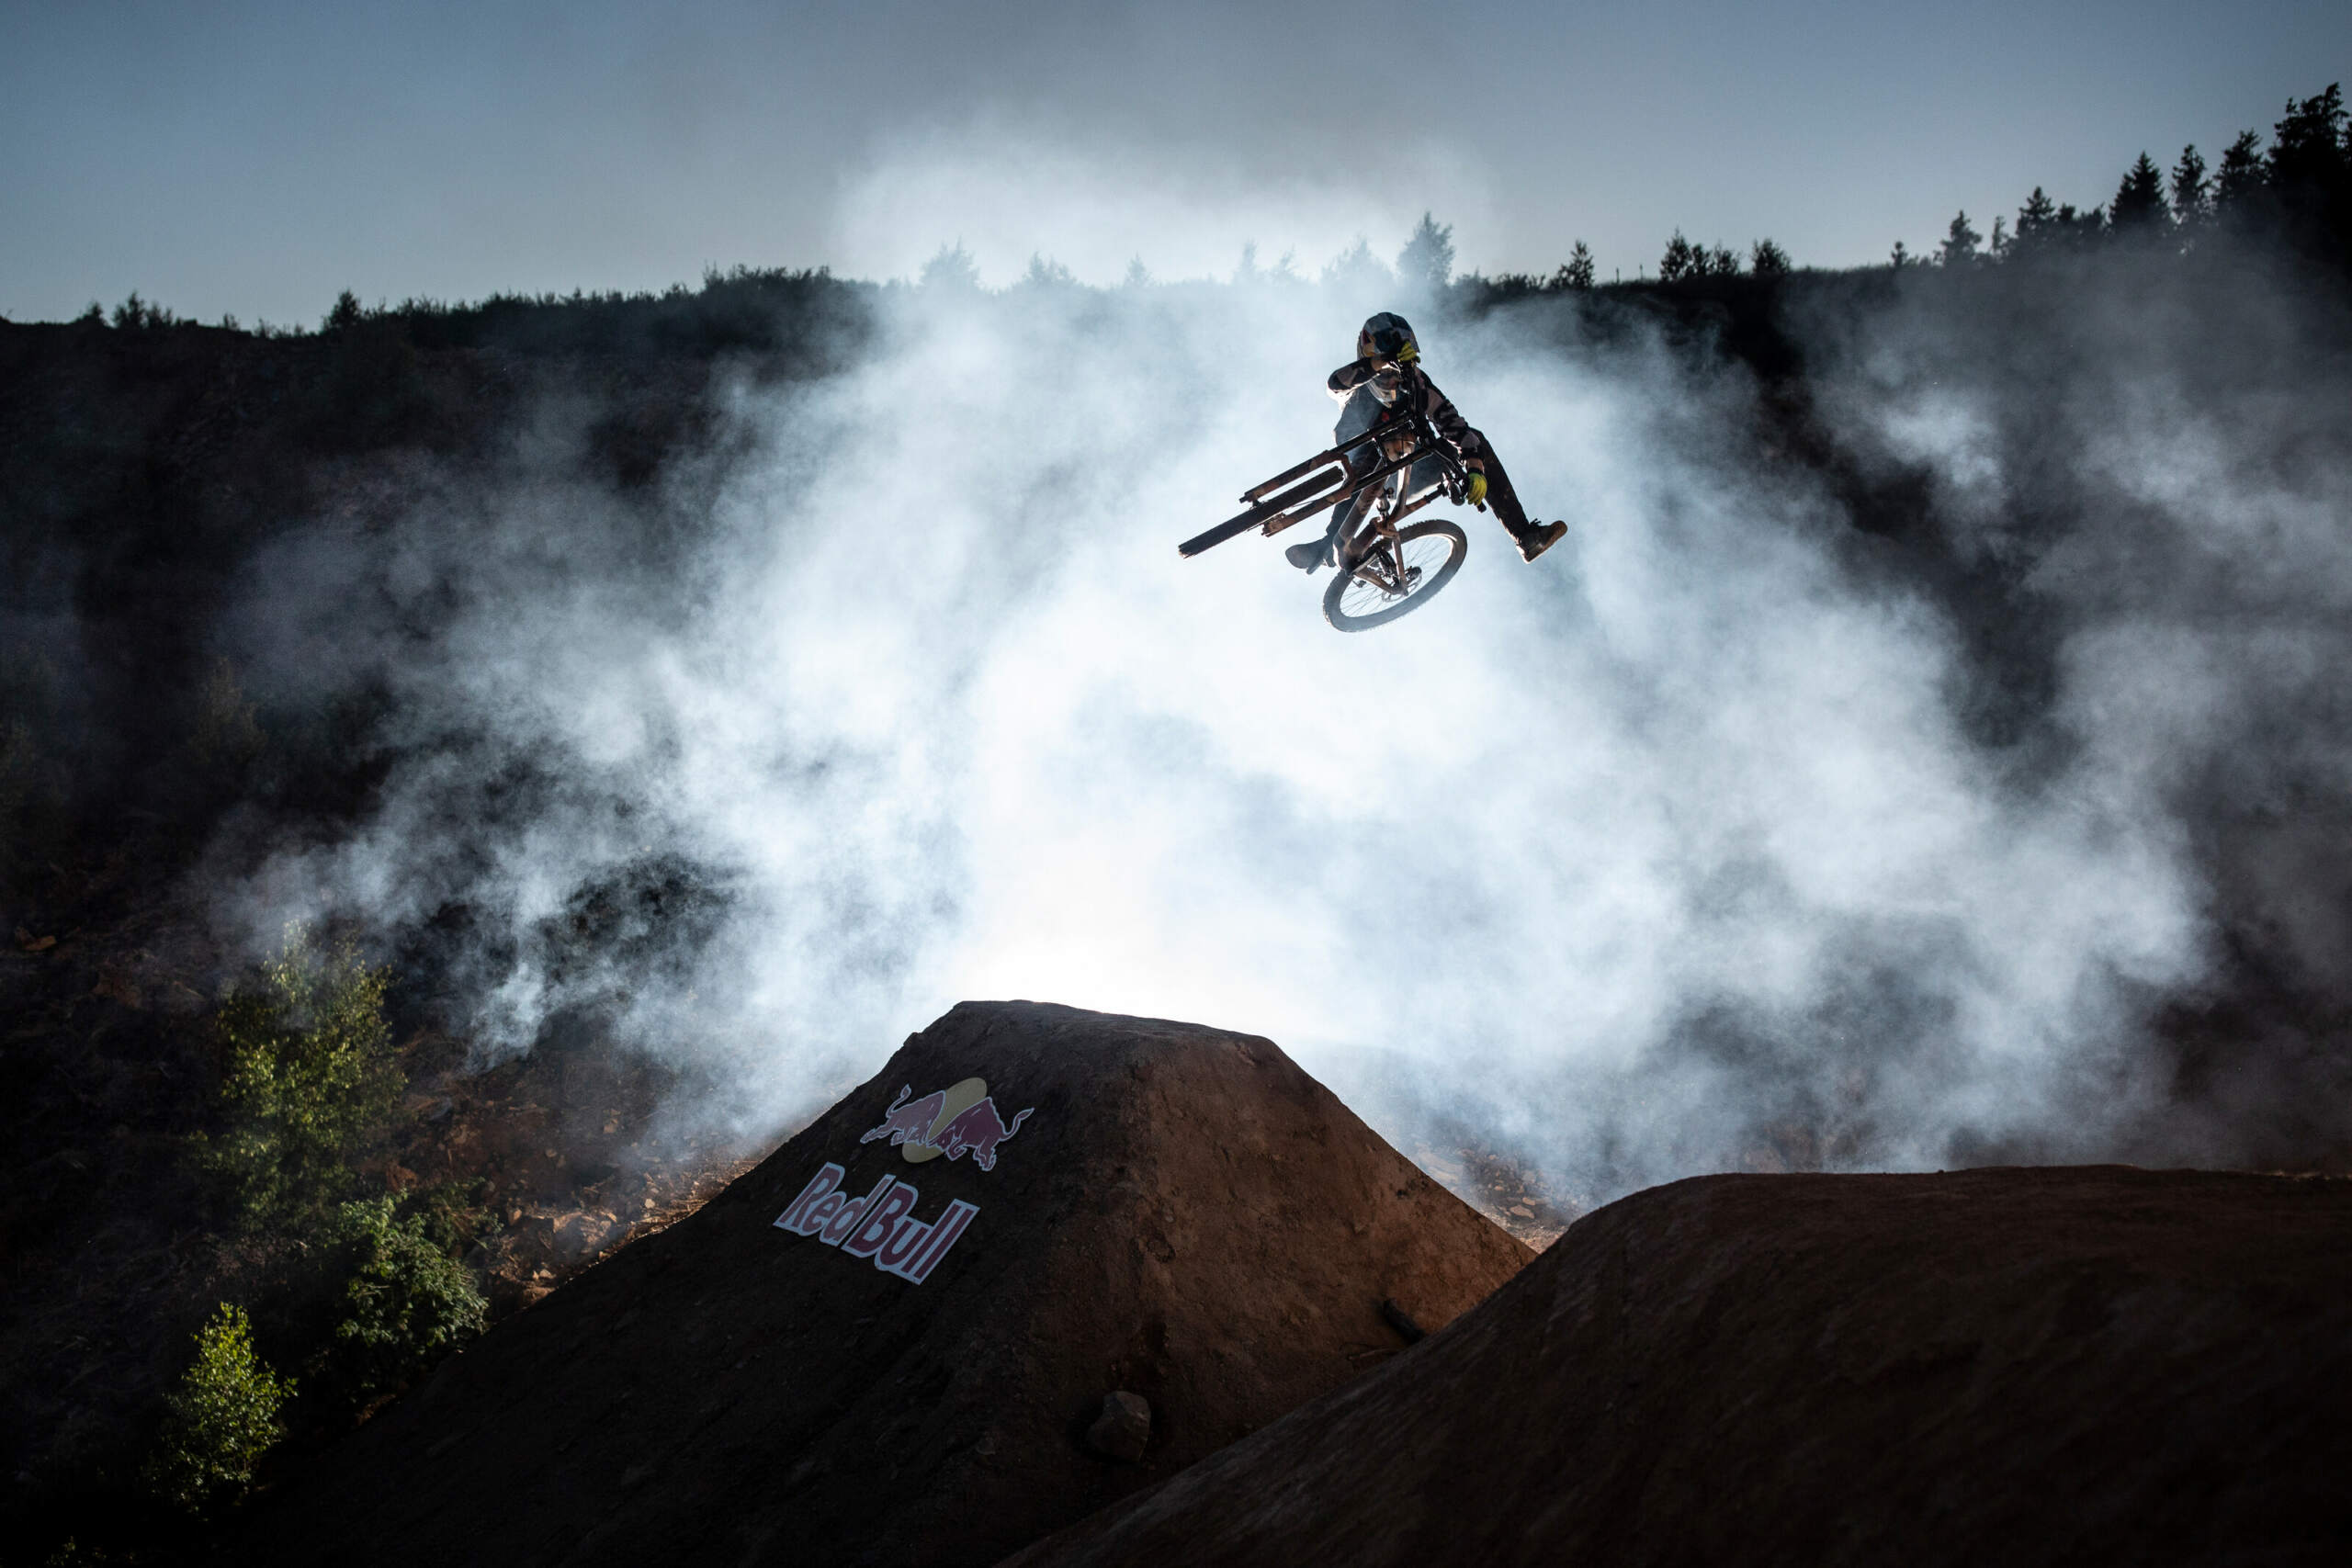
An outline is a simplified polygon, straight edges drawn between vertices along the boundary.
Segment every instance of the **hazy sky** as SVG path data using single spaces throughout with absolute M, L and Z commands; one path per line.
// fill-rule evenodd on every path
M 852 4 L 277 5 L 0 2 L 0 315 L 54 319 L 135 288 L 186 313 L 313 321 L 344 287 L 368 299 L 664 286 L 718 264 L 820 265 L 864 276 L 907 275 L 944 241 L 969 243 L 992 283 L 1016 274 L 1035 250 L 1106 282 L 1136 255 L 1159 276 L 1229 273 L 1245 241 L 1311 272 L 1359 233 L 1389 255 L 1425 207 L 1453 225 L 1464 268 L 1549 270 L 1581 235 L 1607 275 L 1652 265 L 1670 230 L 1739 245 L 1769 233 L 1804 263 L 1847 265 L 1930 244 L 1962 206 L 1985 224 L 2041 183 L 2060 200 L 2099 203 L 2143 147 L 2167 164 L 2186 141 L 2215 152 L 2240 128 L 2269 129 L 2284 100 L 2352 73 L 2352 6 L 2344 0 L 1707 3 L 1329 5 Z

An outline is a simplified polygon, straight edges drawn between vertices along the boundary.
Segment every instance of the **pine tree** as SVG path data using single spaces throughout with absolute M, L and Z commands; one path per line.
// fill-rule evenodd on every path
M 2097 205 L 2078 214 L 2070 204 L 2061 204 L 2059 222 L 2067 238 L 2077 244 L 2095 241 L 2101 237 L 2108 226 L 2104 209 Z
M 939 250 L 921 269 L 918 281 L 922 288 L 960 292 L 976 291 L 980 284 L 976 260 L 959 240 L 953 247 L 943 243 Z
M 2256 131 L 2243 131 L 2224 152 L 2213 183 L 2213 202 L 2217 212 L 2242 208 L 2267 185 L 2267 170 L 2261 152 L 2262 139 Z
M 1989 258 L 1997 261 L 2004 259 L 2011 248 L 2012 237 L 2005 231 L 2006 218 L 1996 214 L 1987 246 Z
M 2143 150 L 2123 177 L 2109 209 L 2110 228 L 2118 235 L 2144 235 L 2168 229 L 2173 216 L 2165 199 L 2163 175 Z
M 1437 225 L 1430 212 L 1426 211 L 1398 255 L 1396 269 L 1399 278 L 1408 283 L 1426 283 L 1431 289 L 1442 289 L 1451 278 L 1454 255 L 1451 225 Z
M 1660 281 L 1671 283 L 1697 275 L 1703 263 L 1702 253 L 1690 243 L 1678 228 L 1673 233 L 1663 253 L 1660 265 Z
M 1899 272 L 1915 264 L 1915 258 L 1911 256 L 1904 241 L 1899 239 L 1894 243 L 1890 255 L 1890 261 L 1892 268 Z
M 1759 277 L 1784 276 L 1792 271 L 1792 265 L 1786 252 L 1769 237 L 1756 241 L 1751 249 L 1751 271 Z
M 1370 251 L 1368 241 L 1360 236 L 1349 246 L 1326 265 L 1321 273 L 1321 281 L 1327 287 L 1352 288 L 1361 290 L 1388 287 L 1394 280 L 1393 275 Z
M 2056 233 L 2057 208 L 2038 185 L 2018 212 L 2013 248 L 2021 253 L 2030 253 L 2048 244 Z
M 2171 206 L 2176 221 L 2186 229 L 2200 225 L 2211 211 L 2212 196 L 2205 162 L 2193 144 L 2185 146 L 2171 173 Z
M 1594 286 L 1595 276 L 1594 260 L 1587 244 L 1579 239 L 1574 243 L 1570 257 L 1555 274 L 1548 287 L 1554 289 L 1589 290 Z
M 1951 223 L 1946 238 L 1939 244 L 1938 261 L 1943 266 L 1955 267 L 1973 265 L 1979 259 L 1981 236 L 1970 222 L 1964 209 L 1960 209 Z

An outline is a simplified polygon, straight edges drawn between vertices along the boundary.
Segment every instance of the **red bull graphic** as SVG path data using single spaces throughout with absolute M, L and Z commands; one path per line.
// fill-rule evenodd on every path
M 931 1131 L 944 1117 L 946 1090 L 937 1090 L 909 1103 L 911 1085 L 904 1086 L 888 1111 L 882 1123 L 861 1135 L 861 1145 L 887 1137 L 893 1147 L 911 1143 L 921 1146 L 927 1145 Z
M 868 1259 L 879 1270 L 921 1285 L 956 1243 L 978 1210 L 962 1200 L 952 1201 L 937 1221 L 926 1224 L 910 1215 L 920 1195 L 916 1188 L 886 1174 L 865 1196 L 852 1201 L 840 1189 L 847 1172 L 842 1165 L 827 1162 L 773 1224 L 798 1235 L 811 1236 L 851 1256 Z
M 994 1168 L 1000 1145 L 1015 1134 L 1035 1108 L 1024 1108 L 1006 1122 L 987 1093 L 984 1080 L 971 1077 L 953 1087 L 911 1100 L 911 1085 L 904 1085 L 879 1124 L 862 1134 L 861 1144 L 888 1139 L 910 1163 L 944 1156 L 952 1161 L 969 1152 L 977 1168 L 986 1172 Z
M 1009 1125 L 1000 1116 L 990 1098 L 985 1098 L 964 1111 L 930 1136 L 929 1143 L 952 1162 L 968 1150 L 976 1167 L 984 1171 L 992 1170 L 997 1161 L 997 1146 L 1015 1134 L 1035 1108 L 1024 1109 L 1016 1114 Z

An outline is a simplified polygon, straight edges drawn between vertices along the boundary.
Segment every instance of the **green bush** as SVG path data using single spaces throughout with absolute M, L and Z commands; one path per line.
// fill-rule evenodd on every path
M 254 1352 L 249 1324 L 243 1310 L 224 1302 L 209 1323 L 195 1335 L 197 1357 L 166 1401 L 166 1419 L 159 1447 L 143 1472 L 150 1489 L 162 1498 L 192 1511 L 200 1511 L 216 1501 L 239 1495 L 251 1484 L 255 1465 L 266 1451 L 285 1434 L 277 1414 L 294 1391 L 293 1381 L 277 1377 Z
M 226 998 L 215 1022 L 224 1058 L 220 1098 L 229 1126 L 200 1147 L 199 1158 L 230 1190 L 240 1220 L 248 1229 L 297 1232 L 315 1226 L 352 1184 L 351 1160 L 359 1145 L 389 1122 L 402 1087 L 383 1011 L 389 972 L 365 965 L 349 942 L 322 954 L 300 925 L 291 925 L 278 957 L 264 967 L 264 983 Z
M 401 1388 L 486 1326 L 486 1303 L 468 1270 L 435 1244 L 424 1213 L 397 1217 L 395 1199 L 385 1197 L 343 1203 L 338 1213 L 337 1234 L 346 1274 L 330 1356 L 334 1379 L 356 1404 Z

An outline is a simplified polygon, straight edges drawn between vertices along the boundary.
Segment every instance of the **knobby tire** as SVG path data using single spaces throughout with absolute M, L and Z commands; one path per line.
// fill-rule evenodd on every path
M 1403 595 L 1389 596 L 1374 582 L 1364 579 L 1361 585 L 1372 589 L 1371 594 L 1358 593 L 1359 608 L 1351 612 L 1344 604 L 1351 588 L 1360 583 L 1353 572 L 1339 574 L 1325 591 L 1324 612 L 1328 623 L 1340 632 L 1358 632 L 1391 622 L 1417 608 L 1443 588 L 1463 565 L 1467 550 L 1466 536 L 1452 522 L 1431 520 L 1400 530 L 1394 547 L 1401 557 L 1429 558 L 1419 562 L 1422 572 Z M 1434 551 L 1416 551 L 1409 549 L 1416 540 L 1443 540 L 1451 545 L 1442 562 L 1436 560 Z

